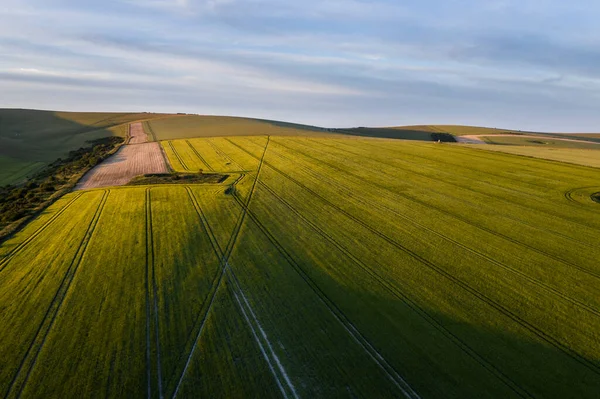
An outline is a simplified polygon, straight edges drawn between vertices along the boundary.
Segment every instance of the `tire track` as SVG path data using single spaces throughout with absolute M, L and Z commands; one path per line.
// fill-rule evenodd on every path
M 229 262 L 226 261 L 224 269 L 230 273 L 237 287 L 238 292 L 235 291 L 235 287 L 231 287 L 232 292 L 236 299 L 245 318 L 269 368 L 275 379 L 278 386 L 284 397 L 288 397 L 291 394 L 293 398 L 298 398 L 295 389 L 277 356 L 273 350 L 266 334 L 260 325 L 256 316 L 245 296 Z M 188 194 L 201 221 L 203 228 L 209 237 L 213 250 L 218 259 L 224 260 L 224 254 L 205 215 L 194 194 L 187 186 L 186 188 Z M 273 360 L 268 355 L 260 338 L 261 335 L 265 341 Z M 273 364 L 274 362 L 277 366 L 282 376 L 278 375 Z M 281 381 L 282 377 L 285 381 L 288 388 L 286 389 Z M 253 325 L 248 314 L 249 313 L 257 326 Z M 240 302 L 238 291 L 244 300 Z M 260 334 L 258 333 L 256 328 L 260 329 Z M 243 308 L 245 302 L 247 309 Z
M 223 159 L 227 159 L 239 169 L 237 170 L 244 170 L 244 168 L 236 161 L 232 158 L 230 156 L 217 146 L 209 139 L 207 139 L 208 144 L 214 149 L 216 153 L 220 155 Z
M 504 198 L 492 196 L 492 195 L 455 182 L 443 181 L 443 183 L 456 187 L 506 203 L 510 205 L 516 205 L 528 209 L 532 209 L 542 214 L 568 222 L 583 226 L 592 229 L 598 228 L 581 222 L 564 216 L 556 215 L 545 210 L 526 205 L 520 202 L 516 202 L 512 200 Z M 497 189 L 515 193 L 517 195 L 523 195 L 529 197 L 536 203 L 544 204 L 533 194 L 497 185 L 483 181 L 478 182 L 491 187 Z M 406 167 L 401 167 L 396 164 L 392 165 L 382 162 L 374 160 L 374 162 L 400 169 L 407 172 L 420 176 L 433 181 L 437 184 L 441 182 L 425 174 Z M 409 154 L 409 156 L 426 160 L 459 167 L 468 170 L 473 170 L 465 167 L 417 155 Z M 445 172 L 441 170 L 426 166 L 420 165 L 424 168 L 430 169 L 437 173 L 442 173 L 455 179 L 458 175 Z M 518 183 L 522 183 L 522 181 L 502 176 L 496 176 L 503 179 L 513 181 Z M 370 167 L 369 169 L 396 178 L 398 177 Z M 284 145 L 280 142 L 276 143 L 292 151 L 302 153 L 302 152 Z M 406 161 L 396 159 L 396 161 L 406 165 Z M 351 153 L 353 152 L 335 147 L 342 151 Z M 373 148 L 381 150 L 382 148 L 370 146 Z M 492 173 L 485 172 L 486 174 L 493 175 Z M 364 157 L 364 155 L 353 154 Z M 349 159 L 353 163 L 358 163 Z
M 413 398 L 420 398 L 411 387 L 372 345 L 352 323 L 349 319 L 306 273 L 289 253 L 270 232 L 253 212 L 248 211 L 249 217 L 259 228 L 272 244 L 284 257 L 292 267 L 309 286 L 318 298 L 328 309 L 332 315 L 342 326 L 365 352 L 371 357 L 386 375 L 402 392 L 406 397 Z M 243 206 L 240 198 L 235 199 Z
M 569 296 L 561 291 L 538 280 L 515 268 L 511 267 L 457 241 L 447 236 L 425 226 L 413 220 L 390 208 L 383 206 L 379 206 L 372 202 L 365 202 L 355 197 L 348 191 L 342 189 L 346 196 L 349 196 L 369 207 L 376 208 L 391 212 L 408 222 L 457 246 L 462 249 L 467 251 L 496 266 L 520 277 L 543 290 L 548 294 L 556 296 L 568 302 L 577 307 L 585 310 L 600 318 L 600 311 L 587 304 Z M 339 212 L 350 218 L 364 228 L 368 229 L 371 233 L 376 234 L 390 244 L 395 246 L 400 244 L 392 238 L 380 232 L 360 219 L 355 217 L 306 186 L 288 176 L 284 176 L 296 184 Z M 277 198 L 286 203 L 288 203 L 280 197 L 269 187 L 264 182 L 259 183 Z M 299 214 L 297 215 L 302 218 Z
M 532 397 L 531 395 L 500 370 L 486 360 L 467 344 L 435 320 L 428 312 L 411 300 L 395 286 L 386 282 L 385 278 L 379 274 L 372 268 L 351 253 L 349 249 L 340 244 L 336 239 L 307 218 L 273 190 L 265 184 L 261 182 L 261 186 L 267 190 L 272 195 L 312 229 L 323 238 L 330 243 L 359 267 L 378 282 L 382 288 L 386 289 L 390 293 L 405 304 L 422 318 L 429 324 L 441 333 L 481 366 L 490 372 L 499 379 L 521 397 Z
M 554 230 L 547 230 L 526 222 L 524 220 L 512 217 L 508 214 L 504 214 L 500 217 L 542 232 L 551 234 L 555 236 L 592 249 L 596 249 L 597 246 L 576 239 L 572 237 Z M 413 170 L 400 167 L 396 164 L 392 164 L 374 159 L 371 160 L 383 165 L 401 169 L 413 173 L 418 173 L 413 171 Z M 332 147 L 344 152 L 358 156 L 364 156 L 364 154 L 360 154 L 350 151 L 347 149 L 334 146 L 327 143 L 320 143 L 323 145 Z M 457 201 L 462 202 L 471 206 L 480 208 L 486 204 L 475 204 L 469 201 L 459 197 L 459 198 L 452 197 Z M 443 174 L 443 172 L 432 167 L 422 166 L 423 167 Z M 435 190 L 431 190 L 441 195 L 447 196 L 448 195 Z M 495 185 L 481 181 L 480 183 L 496 187 Z M 546 215 L 549 215 L 546 211 L 535 210 Z M 477 192 L 483 195 L 494 198 L 488 194 Z M 406 165 L 405 161 L 395 160 L 400 162 L 404 165 Z M 570 220 L 564 220 L 570 223 L 574 223 Z M 426 175 L 418 174 L 421 176 L 426 177 Z M 525 206 L 521 204 L 516 204 L 520 206 Z M 489 207 L 491 211 L 496 211 Z M 533 210 L 535 208 L 526 207 Z M 428 180 L 432 178 L 427 176 Z
M 591 313 L 600 317 L 600 311 L 586 303 L 573 298 L 557 289 L 538 280 L 521 271 L 465 245 L 414 220 L 391 208 L 375 202 L 366 200 L 356 196 L 353 192 L 337 182 L 329 180 L 329 184 L 336 187 L 348 197 L 353 198 L 358 202 L 369 208 L 373 208 L 382 210 L 386 212 L 390 212 L 406 221 L 459 247 L 499 267 L 523 278 L 547 292 L 557 296 L 578 307 L 582 308 Z M 266 165 L 290 180 L 303 189 L 311 193 L 311 195 L 319 198 L 325 203 L 343 212 L 348 216 L 354 218 L 356 218 L 325 198 L 325 197 L 278 169 L 269 163 Z M 322 181 L 326 177 L 300 165 L 296 165 L 296 167 L 303 170 L 308 174 Z M 362 226 L 373 231 L 377 231 L 363 221 L 357 218 L 353 219 Z M 276 153 L 275 155 L 287 160 L 286 157 Z
M 289 147 L 278 142 L 276 143 L 292 152 L 300 153 L 304 156 L 338 171 L 343 174 L 347 174 L 365 183 L 376 187 L 388 193 L 390 199 L 397 197 L 403 198 L 408 200 L 436 210 L 450 217 L 457 219 L 478 229 L 482 230 L 518 245 L 526 248 L 543 256 L 547 257 L 565 265 L 581 271 L 593 277 L 600 278 L 600 274 L 592 270 L 585 268 L 554 255 L 522 242 L 504 234 L 475 223 L 464 217 L 453 213 L 437 206 L 423 201 L 415 197 L 402 193 L 396 192 L 378 183 L 368 180 L 361 176 L 353 173 L 349 170 L 340 168 L 325 161 Z M 441 195 L 464 203 L 469 204 L 469 201 L 457 199 L 432 189 L 430 191 L 435 192 Z M 499 199 L 486 194 L 482 194 L 490 198 Z M 439 183 L 430 177 L 429 179 Z
M 162 380 L 162 374 L 160 348 L 160 337 L 158 303 L 158 289 L 157 291 L 154 249 L 154 241 L 152 225 L 151 190 L 149 186 L 145 191 L 145 202 L 146 244 L 146 271 L 147 281 L 146 279 L 147 298 L 150 302 L 147 303 L 147 312 L 151 301 L 154 311 L 154 328 L 156 357 L 157 377 L 159 398 L 162 399 L 164 396 Z M 150 283 L 148 277 L 152 278 L 151 279 L 152 290 L 150 295 Z M 147 313 L 147 328 L 149 325 L 148 320 L 150 315 Z M 149 345 L 146 352 L 151 351 L 151 347 Z M 151 367 L 148 372 L 151 376 Z M 147 332 L 147 338 L 149 338 L 149 332 Z M 152 384 L 149 380 L 149 386 Z
M 214 169 L 210 165 L 204 158 L 189 141 L 190 140 L 185 140 L 186 142 L 193 152 L 198 158 L 209 170 L 214 172 Z
M 191 360 L 199 342 L 205 324 L 224 276 L 228 265 L 228 260 L 232 252 L 247 213 L 247 210 L 254 193 L 256 184 L 259 178 L 260 173 L 270 140 L 270 136 L 267 136 L 267 141 L 257 169 L 256 176 L 254 181 L 245 207 L 243 207 L 237 220 L 220 262 L 220 271 L 217 277 L 216 284 L 213 284 L 214 290 L 211 286 L 210 299 L 205 311 L 199 315 L 200 321 L 200 325 L 198 331 L 182 372 L 178 380 L 173 396 L 174 399 L 177 396 L 182 383 L 191 362 Z M 188 190 L 188 195 L 191 193 Z M 195 203 L 195 206 L 200 204 Z M 193 203 L 195 202 L 191 197 Z
M 36 333 L 25 354 L 9 387 L 6 397 L 20 397 L 36 364 L 37 359 L 64 302 L 76 273 L 87 250 L 88 245 L 97 225 L 111 190 L 105 190 L 92 219 L 62 280 L 57 291 L 52 300 Z
M 20 252 L 40 234 L 48 227 L 59 217 L 79 198 L 84 194 L 80 193 L 75 195 L 73 199 L 71 200 L 51 217 L 48 221 L 41 226 L 25 240 L 19 244 L 5 255 L 0 261 L 0 273 L 4 268 L 10 261 L 10 260 Z
M 561 342 L 522 318 L 507 308 L 497 301 L 489 297 L 480 291 L 454 276 L 450 273 L 421 256 L 414 251 L 396 242 L 388 237 L 388 239 L 384 238 L 386 236 L 369 226 L 365 224 L 365 227 L 385 240 L 395 247 L 421 263 L 428 268 L 442 276 L 472 295 L 477 298 L 523 327 L 542 340 L 553 346 L 571 358 L 600 376 L 600 367 L 595 363 L 582 356 Z M 334 207 L 347 216 L 360 224 L 362 222 L 338 206 L 334 205 Z M 268 163 L 266 164 L 273 169 L 273 166 Z M 251 155 L 249 151 L 243 150 Z
M 189 169 L 188 167 L 183 160 L 176 150 L 171 140 L 169 140 L 168 143 L 175 156 L 181 165 L 184 169 L 189 171 Z

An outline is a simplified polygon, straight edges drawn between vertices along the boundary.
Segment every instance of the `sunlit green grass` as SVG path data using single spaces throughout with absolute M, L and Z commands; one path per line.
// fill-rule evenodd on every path
M 2 369 L 0 383 L 12 398 L 23 388 L 24 396 L 122 396 L 247 397 L 299 396 L 304 397 L 403 397 L 412 388 L 421 398 L 456 397 L 595 397 L 600 388 L 600 246 L 599 204 L 580 196 L 600 191 L 598 169 L 444 144 L 387 140 L 270 136 L 181 139 L 160 142 L 174 170 L 181 172 L 213 171 L 240 175 L 234 187 L 230 179 L 221 186 L 157 186 L 95 190 L 66 196 L 0 248 L 1 320 L 13 327 L 3 332 L 0 351 L 10 366 Z M 64 292 L 64 300 L 56 307 L 53 297 Z M 50 324 L 42 319 L 46 311 L 55 318 Z M 70 275 L 69 264 L 78 266 Z

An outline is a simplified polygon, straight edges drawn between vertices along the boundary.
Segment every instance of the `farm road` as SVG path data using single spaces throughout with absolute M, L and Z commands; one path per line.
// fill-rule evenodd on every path
M 154 173 L 168 173 L 168 168 L 159 143 L 155 142 L 148 143 L 147 138 L 141 123 L 134 123 L 130 125 L 130 132 L 131 136 L 128 144 L 124 145 L 113 155 L 89 171 L 76 185 L 75 190 L 79 190 L 114 186 L 127 184 L 133 178 L 140 175 Z

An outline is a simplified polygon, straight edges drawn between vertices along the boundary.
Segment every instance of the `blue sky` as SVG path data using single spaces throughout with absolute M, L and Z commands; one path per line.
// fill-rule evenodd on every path
M 322 0 L 289 1 L 285 0 L 2 0 L 0 11 L 0 107 L 13 107 L 70 110 L 182 112 L 260 117 L 336 127 L 448 123 L 552 131 L 600 131 L 600 26 L 597 22 L 600 6 L 596 1 L 522 0 Z

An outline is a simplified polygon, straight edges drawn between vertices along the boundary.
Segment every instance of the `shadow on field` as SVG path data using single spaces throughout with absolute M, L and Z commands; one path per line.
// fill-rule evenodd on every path
M 453 308 L 463 315 L 459 317 L 431 308 L 427 301 L 416 297 L 407 296 L 408 300 L 388 295 L 373 295 L 372 291 L 355 287 L 373 285 L 372 281 L 349 282 L 337 281 L 318 265 L 302 265 L 319 287 L 335 304 L 366 339 L 394 368 L 422 398 L 475 398 L 492 397 L 596 398 L 600 389 L 600 359 L 591 359 L 582 354 L 560 349 L 548 341 L 538 337 L 506 316 L 497 317 L 491 307 L 488 314 L 474 314 L 466 307 L 455 301 Z M 498 319 L 507 325 L 506 329 L 494 324 Z M 323 356 L 336 356 L 324 350 Z M 377 367 L 374 362 L 363 367 Z M 357 344 L 354 350 L 363 350 Z M 353 368 L 350 373 L 361 372 Z M 450 298 L 444 306 L 454 301 Z M 312 309 L 303 309 L 310 314 Z M 436 287 L 429 287 L 434 293 Z
M 332 244 L 326 252 L 327 245 L 295 233 L 291 237 L 274 228 L 271 233 L 290 255 L 298 269 L 286 260 L 255 266 L 269 275 L 276 268 L 287 274 L 300 276 L 304 274 L 306 278 L 296 278 L 298 290 L 309 291 L 323 298 L 323 310 L 330 300 L 347 321 L 346 332 L 356 328 L 360 334 L 408 383 L 423 398 L 476 398 L 491 397 L 596 398 L 600 388 L 600 360 L 572 350 L 551 338 L 564 336 L 568 331 L 541 331 L 534 319 L 527 317 L 527 311 L 504 305 L 528 323 L 517 322 L 514 315 L 495 308 L 456 285 L 457 298 L 441 295 L 442 287 L 423 286 L 420 267 L 410 271 L 399 265 L 397 271 L 366 262 L 362 267 L 342 255 Z M 281 304 L 285 320 L 273 314 L 264 317 L 275 317 L 275 331 L 267 332 L 285 347 L 287 331 L 297 330 L 299 321 L 313 317 L 321 312 L 309 307 L 293 306 L 294 300 Z M 328 384 L 313 373 L 309 374 L 310 364 L 294 364 L 294 352 L 288 352 L 289 374 L 309 385 Z M 375 361 L 356 366 L 339 361 L 336 366 L 347 381 L 349 391 L 356 382 L 352 376 L 367 373 L 378 367 Z M 281 289 L 276 278 L 265 278 L 264 283 L 271 287 L 254 293 L 248 286 L 248 295 L 259 304 L 264 296 Z M 318 359 L 343 358 L 343 354 L 327 347 L 318 349 Z M 350 339 L 344 352 L 365 351 L 358 341 Z M 593 333 L 582 331 L 581 337 L 559 337 L 560 343 L 581 340 Z M 382 277 L 378 280 L 363 269 L 370 269 Z M 307 278 L 313 282 L 318 290 L 303 282 Z M 235 252 L 231 265 L 238 265 Z M 239 241 L 244 241 L 246 232 L 242 231 Z M 322 392 L 326 397 L 333 392 Z M 326 319 L 318 324 L 327 325 Z M 329 389 L 336 388 L 329 383 Z M 560 324 L 549 322 L 556 327 Z
M 72 118 L 77 120 L 68 119 L 69 113 L 60 113 L 52 111 L 45 111 L 14 109 L 0 109 L 0 156 L 6 156 L 17 160 L 51 162 L 66 155 L 71 151 L 86 146 L 88 141 L 115 135 L 115 133 L 107 129 L 122 123 L 127 114 L 104 114 L 96 113 L 80 114 L 74 113 Z
M 452 135 L 445 133 L 435 133 L 424 131 L 406 129 L 388 128 L 378 128 L 358 127 L 360 128 L 340 129 L 331 129 L 328 131 L 340 134 L 363 137 L 396 139 L 422 141 L 443 141 L 454 142 L 455 140 Z

